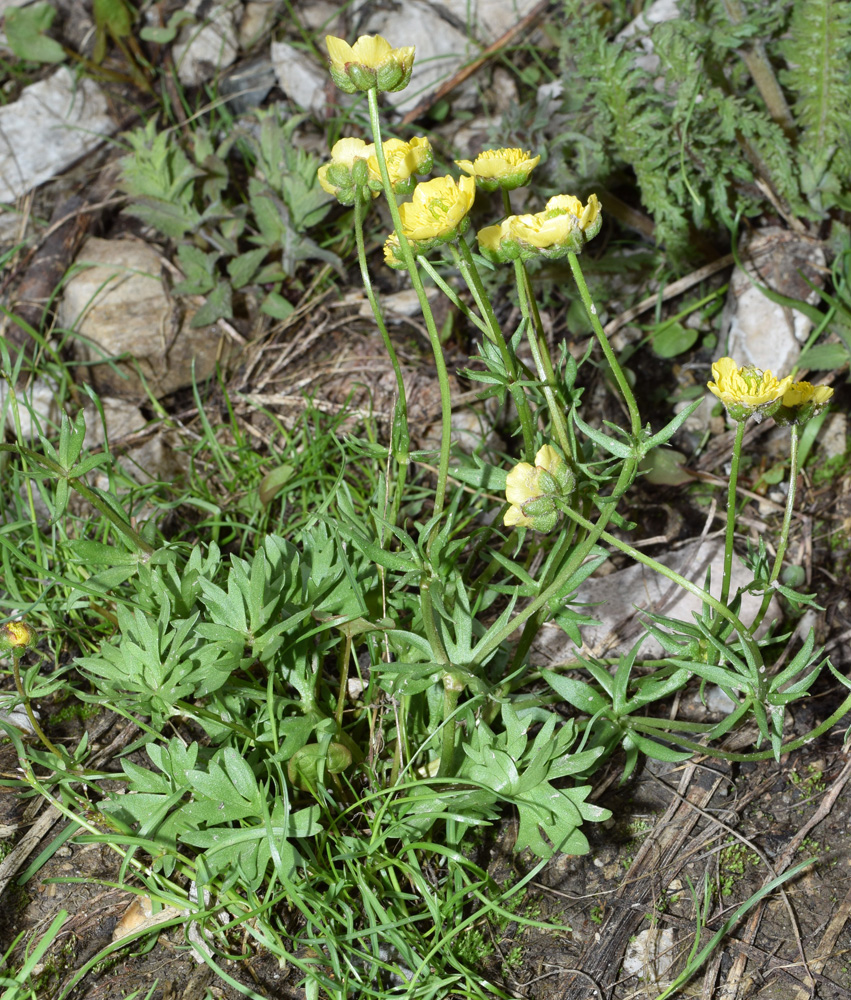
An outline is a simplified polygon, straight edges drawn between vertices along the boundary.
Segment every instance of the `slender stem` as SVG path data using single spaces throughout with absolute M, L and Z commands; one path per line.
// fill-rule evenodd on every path
M 773 595 L 771 585 L 778 579 L 787 547 L 796 494 L 798 469 L 798 446 L 799 442 L 797 425 L 792 424 L 791 429 L 790 462 L 790 472 L 786 506 L 774 563 L 768 582 L 768 587 L 765 593 L 759 610 L 750 630 L 754 633 L 765 617 Z
M 728 608 L 726 604 L 715 598 L 702 588 L 675 571 L 631 546 L 607 532 L 602 530 L 599 537 L 636 561 L 648 566 L 656 572 L 666 577 L 711 607 L 722 617 L 726 618 L 735 628 L 742 642 L 748 646 L 753 655 L 758 666 L 763 663 L 762 655 L 758 645 L 754 640 L 750 632 L 735 613 Z M 577 512 L 565 507 L 565 513 L 583 527 L 590 530 L 596 527 Z
M 443 728 L 438 776 L 443 777 L 451 776 L 453 770 L 457 724 L 453 717 L 456 711 L 459 698 L 463 690 L 463 684 L 459 684 L 453 674 L 446 672 L 443 676 L 444 691 Z
M 563 451 L 565 458 L 569 461 L 574 457 L 564 412 L 565 404 L 556 396 L 557 384 L 539 314 L 529 278 L 522 261 L 518 260 L 515 263 L 515 274 L 518 290 L 521 311 L 527 322 L 528 342 L 551 417 L 555 435 Z
M 639 438 L 641 431 L 641 423 L 636 400 L 622 369 L 603 329 L 586 283 L 576 254 L 568 252 L 568 260 L 584 306 L 590 322 L 626 404 L 630 417 L 631 431 L 635 439 Z
M 48 469 L 60 479 L 66 479 L 69 485 L 101 513 L 111 524 L 133 543 L 136 548 L 149 555 L 154 552 L 154 547 L 147 542 L 128 522 L 124 520 L 89 487 L 81 479 L 68 476 L 66 470 L 61 465 L 50 458 L 16 444 L 0 444 L 0 451 L 6 451 L 19 455 L 22 459 L 26 457 L 36 464 Z
M 65 759 L 62 753 L 45 734 L 36 718 L 29 699 L 24 690 L 19 668 L 19 656 L 13 652 L 12 659 L 13 673 L 17 692 L 21 699 L 30 724 L 34 732 L 50 752 L 61 759 Z
M 461 313 L 486 336 L 490 336 L 490 331 L 486 322 L 464 303 L 453 288 L 445 281 L 438 270 L 425 258 L 420 257 L 419 263 L 435 284 Z
M 399 210 L 392 187 L 381 140 L 377 89 L 373 88 L 367 91 L 371 126 L 376 154 L 385 194 L 396 234 L 399 240 L 400 250 L 421 308 L 435 360 L 439 384 L 441 404 L 441 441 L 437 483 L 435 491 L 434 514 L 439 516 L 444 509 L 451 441 L 451 398 L 448 374 L 439 335 L 432 311 L 422 282 L 414 252 L 404 233 Z
M 409 463 L 410 439 L 406 393 L 402 371 L 395 348 L 388 332 L 380 303 L 374 291 L 369 273 L 366 254 L 363 228 L 364 204 L 357 198 L 354 205 L 355 232 L 358 258 L 363 286 L 394 371 L 397 384 L 398 402 L 394 413 L 391 434 L 391 442 L 394 457 L 398 464 L 398 475 L 390 513 L 390 524 L 396 524 Z
M 468 245 L 463 238 L 458 238 L 457 245 L 453 249 L 459 269 L 488 327 L 488 335 L 498 348 L 506 374 L 510 380 L 508 388 L 514 402 L 520 420 L 524 443 L 524 460 L 532 462 L 534 454 L 534 421 L 526 394 L 522 386 L 518 384 L 518 371 L 517 364 L 506 341 L 489 298 L 485 289 Z
M 739 462 L 745 428 L 745 422 L 741 421 L 737 424 L 737 428 L 732 452 L 727 505 L 727 517 L 722 584 L 720 599 L 722 604 L 726 605 L 729 597 L 731 583 L 733 551 L 736 513 L 736 496 Z

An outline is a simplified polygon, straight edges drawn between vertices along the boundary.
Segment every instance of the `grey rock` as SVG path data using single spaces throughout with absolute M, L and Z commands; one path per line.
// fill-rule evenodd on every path
M 319 68 L 315 61 L 304 52 L 285 42 L 273 42 L 271 46 L 271 60 L 280 87 L 294 103 L 303 109 L 316 114 L 324 110 L 326 89 L 330 79 L 326 71 Z
M 108 112 L 106 99 L 97 84 L 89 78 L 77 79 L 69 69 L 63 66 L 47 78 L 24 88 L 18 100 L 0 109 L 0 202 L 11 202 L 38 185 L 52 178 L 99 145 L 103 138 L 114 132 L 115 124 Z
M 242 4 L 233 0 L 208 5 L 202 0 L 191 0 L 185 6 L 186 10 L 199 17 L 199 23 L 184 24 L 173 47 L 172 53 L 179 78 L 184 85 L 196 86 L 212 78 L 219 71 L 233 64 L 238 54 L 238 41 L 235 15 L 242 15 Z
M 203 380 L 215 371 L 218 338 L 210 327 L 193 328 L 188 324 L 195 310 L 191 306 L 181 313 L 163 285 L 161 277 L 162 260 L 151 246 L 131 239 L 109 240 L 89 238 L 83 246 L 75 263 L 76 272 L 67 283 L 59 309 L 59 324 L 77 334 L 76 351 L 80 361 L 99 362 L 119 356 L 127 358 L 118 362 L 97 364 L 86 370 L 96 390 L 103 395 L 134 399 L 145 398 L 146 392 L 139 371 L 154 396 L 161 397 L 191 383 L 193 366 L 196 380 Z
M 726 353 L 740 365 L 753 365 L 781 377 L 789 373 L 797 361 L 812 326 L 811 321 L 801 313 L 771 301 L 754 284 L 745 272 L 737 268 L 733 272 L 722 318 L 722 338 L 726 338 Z M 744 237 L 740 246 L 741 259 L 749 274 L 759 283 L 790 298 L 813 302 L 817 301 L 817 296 L 804 281 L 799 271 L 816 284 L 821 284 L 825 260 L 822 250 L 815 244 L 779 227 L 769 227 Z

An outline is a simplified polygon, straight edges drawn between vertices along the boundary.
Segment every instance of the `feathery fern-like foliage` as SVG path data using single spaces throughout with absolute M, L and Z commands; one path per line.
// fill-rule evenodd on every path
M 847 207 L 851 175 L 851 88 L 848 70 L 851 53 L 851 0 L 798 0 L 793 4 L 744 5 L 738 0 L 681 0 L 679 16 L 641 31 L 622 32 L 585 0 L 565 0 L 566 19 L 571 26 L 562 47 L 562 70 L 565 87 L 560 126 L 564 157 L 554 157 L 556 181 L 580 189 L 618 185 L 619 172 L 633 170 L 645 208 L 654 220 L 657 240 L 675 254 L 688 253 L 696 229 L 729 225 L 739 210 L 750 216 L 771 209 L 808 221 L 819 221 L 832 206 Z M 785 57 L 791 67 L 778 76 L 776 72 Z M 772 84 L 775 102 L 767 92 L 766 79 Z M 791 122 L 787 102 L 793 107 L 795 122 Z
M 793 112 L 800 131 L 799 155 L 802 187 L 826 209 L 838 204 L 849 208 L 847 189 L 843 204 L 842 179 L 847 183 L 851 173 L 851 125 L 848 118 L 851 105 L 851 3 L 846 0 L 808 0 L 794 4 L 788 37 L 780 46 L 789 66 L 780 79 L 794 96 Z

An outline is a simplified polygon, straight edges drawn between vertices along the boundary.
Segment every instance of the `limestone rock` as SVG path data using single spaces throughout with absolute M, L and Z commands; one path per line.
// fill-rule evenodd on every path
M 59 324 L 77 334 L 76 349 L 78 360 L 97 363 L 85 370 L 98 394 L 139 400 L 147 396 L 136 365 L 152 393 L 159 398 L 191 383 L 193 362 L 197 381 L 210 377 L 215 368 L 218 340 L 214 328 L 190 328 L 191 309 L 181 316 L 176 302 L 170 297 L 161 280 L 161 258 L 151 246 L 132 239 L 108 240 L 88 238 L 75 261 L 76 272 L 67 284 L 59 310 Z M 122 358 L 110 364 L 104 363 L 107 358 Z
M 184 24 L 173 47 L 173 57 L 181 83 L 188 86 L 196 86 L 212 78 L 218 70 L 228 67 L 236 60 L 238 52 L 238 40 L 235 16 L 242 15 L 242 5 L 234 0 L 209 5 L 201 0 L 190 0 L 184 8 L 199 18 L 199 23 Z
M 55 176 L 99 145 L 103 137 L 113 133 L 115 124 L 108 113 L 106 100 L 101 90 L 93 80 L 84 77 L 78 80 L 68 68 L 63 66 L 50 76 L 25 88 L 17 101 L 0 108 L 0 202 L 12 202 L 26 192 Z
M 740 365 L 753 365 L 781 377 L 789 373 L 795 365 L 812 326 L 811 321 L 801 313 L 773 302 L 755 286 L 746 273 L 737 268 L 733 273 L 722 319 L 722 335 L 727 341 L 726 353 Z M 815 303 L 818 297 L 801 277 L 800 270 L 812 283 L 821 284 L 825 262 L 823 252 L 817 245 L 779 227 L 768 227 L 743 240 L 740 248 L 744 265 L 757 282 L 787 297 Z

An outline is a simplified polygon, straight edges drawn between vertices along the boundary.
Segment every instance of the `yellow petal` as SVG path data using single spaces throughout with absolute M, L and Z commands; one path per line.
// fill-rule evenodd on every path
M 391 58 L 394 50 L 388 41 L 381 36 L 375 36 L 363 35 L 358 38 L 352 48 L 353 56 L 353 61 L 372 69 L 378 69 Z
M 344 39 L 329 35 L 326 38 L 326 46 L 332 63 L 334 67 L 342 72 L 345 71 L 346 64 L 354 61 L 354 53 L 352 48 Z
M 561 457 L 552 446 L 547 444 L 541 447 L 536 455 L 535 460 L 536 467 L 543 469 L 554 475 L 563 462 Z
M 530 527 L 534 524 L 531 519 L 524 515 L 521 508 L 513 505 L 509 508 L 504 517 L 503 524 L 508 527 Z
M 538 471 L 535 466 L 525 462 L 521 462 L 512 469 L 507 475 L 505 492 L 507 501 L 515 505 L 520 505 L 539 496 L 540 492 L 537 485 Z

